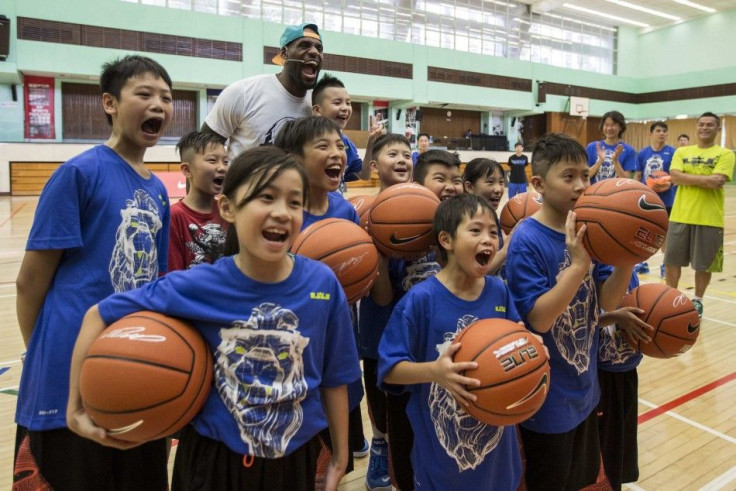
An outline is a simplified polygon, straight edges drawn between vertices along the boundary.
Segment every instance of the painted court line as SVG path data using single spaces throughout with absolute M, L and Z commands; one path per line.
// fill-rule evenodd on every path
M 719 323 L 730 326 L 731 327 L 736 327 L 736 324 L 728 322 L 713 318 L 706 317 L 702 317 L 702 319 L 704 319 L 710 322 L 714 322 Z
M 15 364 L 21 363 L 21 361 L 19 358 L 14 360 L 0 361 L 0 366 L 10 365 Z
M 668 410 L 665 414 L 671 417 L 722 439 L 730 443 L 736 444 L 736 439 L 730 436 L 706 426 L 689 419 L 676 413 Z M 637 400 L 642 404 L 654 408 L 659 407 L 655 404 L 642 399 Z
M 736 480 L 736 465 L 728 471 L 707 484 L 699 489 L 699 491 L 714 491 L 724 489 L 727 485 Z
M 14 210 L 8 217 L 8 218 L 1 222 L 0 223 L 0 228 L 4 225 L 16 215 L 19 211 L 25 207 L 26 203 L 22 203 L 19 207 Z
M 643 488 L 639 486 L 634 483 L 627 483 L 623 484 L 623 489 L 625 489 L 635 491 L 645 491 L 644 488 Z
M 700 396 L 716 388 L 726 384 L 736 379 L 736 372 L 732 372 L 732 373 L 683 395 L 660 406 L 654 406 L 652 410 L 639 415 L 638 419 L 638 423 L 641 424 L 652 419 Z

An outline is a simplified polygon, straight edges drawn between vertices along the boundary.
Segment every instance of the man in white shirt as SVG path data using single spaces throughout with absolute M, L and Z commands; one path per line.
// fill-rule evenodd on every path
M 273 142 L 277 133 L 288 120 L 311 115 L 311 90 L 317 82 L 323 59 L 323 47 L 317 25 L 306 23 L 287 27 L 280 39 L 281 50 L 272 60 L 275 64 L 284 66 L 279 74 L 258 75 L 234 82 L 224 89 L 218 97 L 214 107 L 207 117 L 201 131 L 216 133 L 228 142 L 230 160 L 246 149 Z

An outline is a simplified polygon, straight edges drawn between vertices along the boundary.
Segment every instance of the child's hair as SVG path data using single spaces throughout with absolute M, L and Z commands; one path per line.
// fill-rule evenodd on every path
M 286 171 L 293 169 L 298 172 L 303 184 L 302 200 L 307 207 L 308 197 L 308 179 L 304 168 L 290 155 L 278 148 L 271 146 L 262 146 L 249 149 L 241 153 L 231 162 L 223 184 L 223 193 L 232 203 L 236 210 L 240 209 L 254 199 L 277 178 Z M 224 250 L 224 255 L 233 255 L 239 252 L 240 246 L 238 240 L 235 226 L 231 225 L 228 229 Z M 251 181 L 256 182 L 248 194 L 239 202 L 235 203 L 237 189 Z
M 404 136 L 400 134 L 392 133 L 388 133 L 378 137 L 375 141 L 372 147 L 372 156 L 373 160 L 377 160 L 378 157 L 382 151 L 384 149 L 388 146 L 394 144 L 402 144 L 406 145 L 410 150 L 411 146 L 409 140 Z
M 472 219 L 478 211 L 490 213 L 493 219 L 493 223 L 497 223 L 497 217 L 495 211 L 487 200 L 482 197 L 468 193 L 464 193 L 452 197 L 440 203 L 435 214 L 433 222 L 433 230 L 436 242 L 439 244 L 439 233 L 443 231 L 447 233 L 454 239 L 456 236 L 457 229 L 462 221 L 466 216 Z M 439 255 L 443 262 L 447 261 L 447 252 L 440 244 L 438 248 Z
M 587 155 L 584 147 L 578 142 L 566 134 L 558 133 L 549 133 L 536 140 L 532 149 L 532 171 L 534 175 L 544 177 L 552 166 L 562 161 L 579 162 L 587 162 Z
M 703 113 L 698 117 L 698 121 L 704 117 L 711 117 L 715 119 L 718 126 L 719 128 L 720 126 L 720 117 L 715 114 L 715 113 L 709 111 Z
M 224 146 L 220 136 L 210 132 L 193 131 L 181 137 L 176 146 L 176 151 L 179 153 L 181 162 L 192 162 L 196 154 L 205 153 L 211 145 L 220 146 Z
M 523 143 L 521 142 L 516 142 L 514 146 L 514 148 L 519 147 L 517 146 L 521 146 L 523 150 Z
M 427 137 L 428 141 L 429 139 L 429 134 L 427 133 L 419 133 L 417 136 L 417 141 L 423 136 Z
M 502 178 L 504 174 L 502 166 L 496 160 L 484 158 L 476 158 L 467 163 L 463 175 L 463 182 L 467 182 L 474 184 L 478 179 L 491 177 L 497 170 L 500 174 Z
M 336 122 L 330 119 L 319 116 L 310 116 L 292 120 L 285 123 L 275 139 L 274 144 L 277 147 L 291 154 L 304 156 L 304 145 L 313 140 L 327 133 L 336 133 L 341 136 L 340 129 Z
M 413 171 L 414 181 L 422 185 L 429 170 L 429 166 L 433 164 L 439 164 L 448 167 L 456 167 L 459 169 L 461 162 L 457 156 L 444 150 L 433 150 L 429 150 L 419 155 L 418 159 Z
M 618 111 L 609 111 L 602 116 L 599 125 L 599 129 L 602 130 L 606 119 L 611 118 L 615 123 L 619 125 L 620 129 L 618 136 L 620 138 L 626 130 L 627 126 L 624 117 L 622 113 Z
M 683 134 L 685 133 L 678 135 L 678 140 L 684 137 L 685 139 L 686 137 L 689 141 L 690 138 L 688 134 Z
M 657 127 L 661 127 L 662 128 L 666 131 L 668 131 L 668 125 L 663 121 L 656 121 L 650 125 L 649 132 L 652 133 Z
M 128 55 L 110 62 L 103 64 L 100 79 L 100 88 L 102 93 L 109 93 L 119 100 L 122 88 L 127 82 L 131 78 L 149 73 L 162 80 L 171 88 L 172 84 L 171 78 L 165 69 L 157 62 L 150 58 L 138 55 Z M 109 125 L 113 123 L 110 115 L 106 114 Z
M 325 73 L 312 90 L 312 105 L 321 105 L 323 97 L 323 92 L 328 88 L 345 88 L 343 82 L 336 77 L 328 73 Z

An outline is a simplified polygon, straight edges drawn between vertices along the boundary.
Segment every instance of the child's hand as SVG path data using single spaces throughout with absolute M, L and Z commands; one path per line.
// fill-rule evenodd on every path
M 633 341 L 650 342 L 654 332 L 654 328 L 642 320 L 640 316 L 646 313 L 642 309 L 635 307 L 619 307 L 621 308 L 603 314 L 601 321 L 605 324 L 617 324 L 622 331 Z
M 589 267 L 591 260 L 590 256 L 583 245 L 583 237 L 587 229 L 586 225 L 581 226 L 580 230 L 576 232 L 575 230 L 576 224 L 576 216 L 575 212 L 571 210 L 568 213 L 566 221 L 566 247 L 571 257 L 571 263 Z
M 67 426 L 73 432 L 83 437 L 94 441 L 104 446 L 125 450 L 136 447 L 142 443 L 134 443 L 116 439 L 110 436 L 106 430 L 97 426 L 81 406 L 78 410 L 67 410 Z
M 623 145 L 620 142 L 616 147 L 612 156 L 612 160 L 618 160 L 618 158 L 623 151 L 624 149 Z
M 346 467 L 346 463 L 341 465 L 335 460 L 334 454 L 328 465 L 327 471 L 323 481 L 316 484 L 316 490 L 336 491 L 340 481 L 344 475 Z
M 452 358 L 454 354 L 460 349 L 460 342 L 452 345 L 432 364 L 432 380 L 446 389 L 464 406 L 468 406 L 470 401 L 474 401 L 478 398 L 466 390 L 466 386 L 480 386 L 480 380 L 462 376 L 460 372 L 477 368 L 478 364 L 475 362 L 463 362 L 455 363 Z
M 370 127 L 369 137 L 369 141 L 374 141 L 380 136 L 386 133 L 385 127 L 382 121 L 377 121 Z
M 597 159 L 601 162 L 605 161 L 606 155 L 605 149 L 604 149 L 601 144 L 599 140 L 596 144 Z

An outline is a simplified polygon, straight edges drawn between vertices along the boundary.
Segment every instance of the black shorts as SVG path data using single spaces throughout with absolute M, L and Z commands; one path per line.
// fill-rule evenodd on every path
M 370 418 L 373 425 L 382 433 L 387 433 L 386 416 L 387 405 L 386 398 L 386 393 L 379 389 L 377 385 L 377 367 L 378 361 L 374 359 L 363 358 L 363 368 L 366 399 Z
M 637 433 L 638 427 L 638 375 L 635 369 L 624 372 L 610 372 L 599 370 L 598 374 L 601 390 L 601 397 L 598 407 L 598 420 L 601 450 L 604 468 L 607 476 L 614 490 L 621 489 L 621 484 L 635 481 L 639 478 Z
M 588 417 L 570 432 L 553 434 L 539 433 L 520 427 L 526 461 L 525 481 L 528 491 L 543 490 L 576 491 L 596 482 L 601 462 L 596 410 L 593 410 Z
M 17 426 L 13 484 L 13 489 L 52 489 L 56 491 L 101 489 L 110 490 L 144 490 L 165 491 L 168 487 L 166 439 L 159 439 L 125 451 L 103 446 L 77 435 L 66 428 L 42 431 L 29 431 L 23 427 Z
M 411 396 L 407 393 L 403 393 L 399 395 L 387 394 L 387 430 L 389 449 L 389 469 L 394 486 L 403 491 L 410 491 L 414 489 L 414 482 L 413 467 L 411 461 L 411 452 L 414 440 L 411 425 L 406 412 L 406 407 Z
M 318 456 L 321 446 L 317 435 L 287 456 L 275 459 L 259 458 L 252 458 L 252 462 L 244 461 L 244 455 L 234 452 L 223 443 L 201 435 L 190 425 L 182 429 L 176 455 L 172 480 L 172 491 L 189 490 L 227 491 L 231 490 L 252 491 L 265 489 L 272 490 L 313 490 L 315 486 L 315 475 Z

